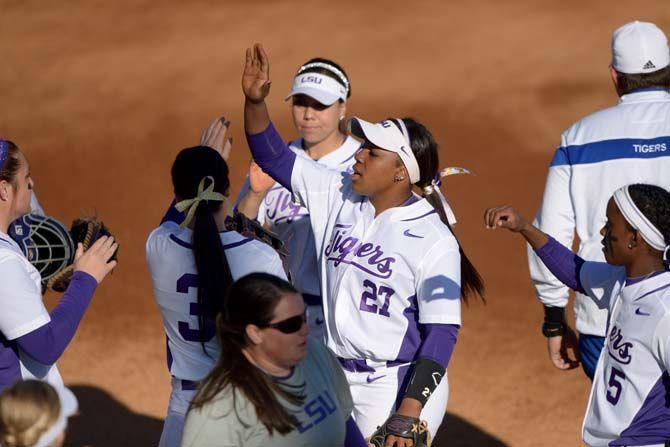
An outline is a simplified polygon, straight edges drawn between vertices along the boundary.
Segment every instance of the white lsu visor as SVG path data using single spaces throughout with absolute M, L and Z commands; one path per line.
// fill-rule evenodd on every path
M 78 403 L 77 399 L 70 389 L 63 386 L 54 386 L 53 387 L 58 394 L 60 405 L 60 410 L 59 415 L 55 423 L 47 431 L 43 433 L 33 447 L 49 447 L 67 427 L 68 418 L 74 415 L 78 410 Z
M 625 219 L 633 228 L 639 232 L 642 237 L 651 247 L 664 253 L 664 260 L 667 260 L 668 250 L 670 248 L 666 243 L 662 234 L 646 217 L 635 204 L 630 195 L 629 190 L 629 184 L 613 192 L 613 196 L 615 203 Z
M 378 123 L 371 123 L 356 117 L 350 119 L 347 126 L 350 134 L 358 139 L 365 140 L 382 149 L 397 153 L 401 159 L 408 173 L 411 183 L 414 184 L 420 180 L 420 173 L 419 166 L 411 147 L 408 133 L 404 122 L 400 119 L 391 119 L 382 121 Z
M 318 73 L 309 72 L 309 73 L 300 74 L 295 77 L 292 88 L 289 94 L 285 99 L 286 101 L 293 96 L 301 94 L 311 97 L 323 105 L 330 106 L 339 100 L 346 101 L 347 97 L 347 89 L 332 77 Z

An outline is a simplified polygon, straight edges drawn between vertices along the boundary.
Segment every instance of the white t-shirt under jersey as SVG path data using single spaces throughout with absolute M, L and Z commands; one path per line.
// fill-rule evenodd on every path
M 219 345 L 214 333 L 214 325 L 205 329 L 210 338 L 205 344 L 206 355 L 199 340 L 197 292 L 197 271 L 191 245 L 193 231 L 187 228 L 182 228 L 174 222 L 164 222 L 150 234 L 146 244 L 146 256 L 152 280 L 154 295 L 162 315 L 167 338 L 168 356 L 168 366 L 171 374 L 178 379 L 197 381 L 206 376 L 218 357 Z M 226 257 L 234 280 L 253 272 L 264 272 L 286 279 L 281 260 L 276 252 L 268 245 L 253 239 L 246 238 L 236 232 L 230 231 L 220 233 Z
M 299 204 L 293 201 L 290 191 L 276 183 L 268 192 L 259 208 L 257 220 L 262 224 L 267 224 L 269 229 L 276 234 L 283 241 L 289 252 L 288 263 L 292 283 L 300 292 L 320 296 L 320 287 L 315 245 L 308 210 Z M 355 161 L 354 157 L 360 147 L 360 142 L 351 137 L 347 137 L 342 145 L 338 149 L 320 158 L 318 163 L 338 171 L 349 172 Z M 302 147 L 302 138 L 291 142 L 288 147 L 299 157 L 310 159 Z M 237 201 L 248 191 L 249 182 L 248 177 Z
M 434 208 L 423 198 L 408 205 L 388 209 L 375 218 L 375 209 L 368 199 L 352 192 L 350 175 L 329 169 L 313 161 L 297 157 L 292 173 L 292 187 L 295 198 L 309 210 L 321 272 L 322 292 L 328 336 L 328 346 L 340 357 L 351 359 L 366 359 L 372 362 L 411 361 L 420 345 L 419 324 L 460 324 L 460 257 L 458 244 L 448 227 L 443 224 Z
M 587 262 L 583 265 L 580 275 L 582 286 L 599 308 L 609 309 L 608 336 L 600 356 L 583 425 L 583 439 L 590 446 L 628 446 L 661 445 L 670 439 L 670 409 L 667 403 L 667 397 L 670 393 L 670 282 L 670 271 L 626 286 L 625 269 L 604 263 Z

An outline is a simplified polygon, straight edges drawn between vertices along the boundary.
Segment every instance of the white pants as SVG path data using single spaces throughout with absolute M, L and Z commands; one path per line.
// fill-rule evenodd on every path
M 390 415 L 394 413 L 400 403 L 398 396 L 404 395 L 406 384 L 409 378 L 407 375 L 410 364 L 391 367 L 375 367 L 375 373 L 344 371 L 349 384 L 354 404 L 353 417 L 364 438 L 369 438 L 386 420 Z M 445 415 L 448 398 L 448 380 L 446 372 L 440 383 L 429 399 L 421 412 L 420 419 L 427 421 L 431 438 L 435 435 Z
M 195 390 L 183 390 L 181 380 L 173 377 L 172 380 L 172 390 L 169 402 L 168 410 L 160 440 L 159 447 L 181 447 L 182 435 L 185 418 L 190 403 L 196 392 Z

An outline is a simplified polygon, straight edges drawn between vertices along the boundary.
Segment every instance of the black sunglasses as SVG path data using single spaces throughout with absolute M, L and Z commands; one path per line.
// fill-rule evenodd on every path
M 268 328 L 272 328 L 278 330 L 283 333 L 288 334 L 298 332 L 307 321 L 306 310 L 303 314 L 294 316 L 278 322 L 266 325 L 260 327 Z

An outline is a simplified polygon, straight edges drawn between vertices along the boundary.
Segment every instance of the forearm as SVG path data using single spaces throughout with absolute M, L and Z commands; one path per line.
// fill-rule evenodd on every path
M 75 272 L 67 290 L 56 307 L 51 313 L 51 322 L 17 339 L 17 343 L 21 350 L 40 363 L 47 365 L 54 364 L 62 354 L 72 339 L 81 320 L 90 302 L 98 282 L 89 274 L 82 272 Z
M 263 200 L 267 194 L 267 192 L 259 193 L 254 192 L 248 189 L 244 195 L 240 200 L 236 207 L 237 211 L 243 214 L 250 219 L 257 219 L 259 210 L 261 204 Z
M 247 132 L 246 136 L 250 150 L 255 161 L 263 171 L 287 189 L 292 190 L 291 177 L 296 158 L 296 155 L 290 150 L 272 124 L 268 121 L 267 125 L 262 131 L 254 134 Z
M 524 226 L 519 232 L 526 240 L 531 246 L 535 250 L 539 249 L 546 244 L 549 240 L 549 236 L 528 222 L 524 222 Z
M 580 271 L 585 261 L 570 250 L 551 237 L 547 237 L 547 242 L 539 248 L 534 248 L 537 255 L 556 278 L 570 288 L 578 292 L 584 293 L 580 278 Z
M 423 392 L 423 383 L 428 378 L 428 384 L 432 387 L 430 394 L 438 386 L 447 367 L 455 346 L 460 326 L 451 324 L 427 324 L 422 327 L 424 339 L 420 347 L 416 362 L 413 367 L 412 376 L 404 397 L 398 410 L 400 414 L 416 417 L 420 414 L 423 404 L 418 398 L 417 391 Z M 416 368 L 422 369 L 418 372 Z M 419 362 L 423 363 L 419 367 Z
M 245 132 L 248 134 L 257 134 L 262 132 L 270 125 L 270 118 L 266 103 L 262 101 L 259 103 L 254 103 L 245 98 L 244 116 L 245 122 Z

